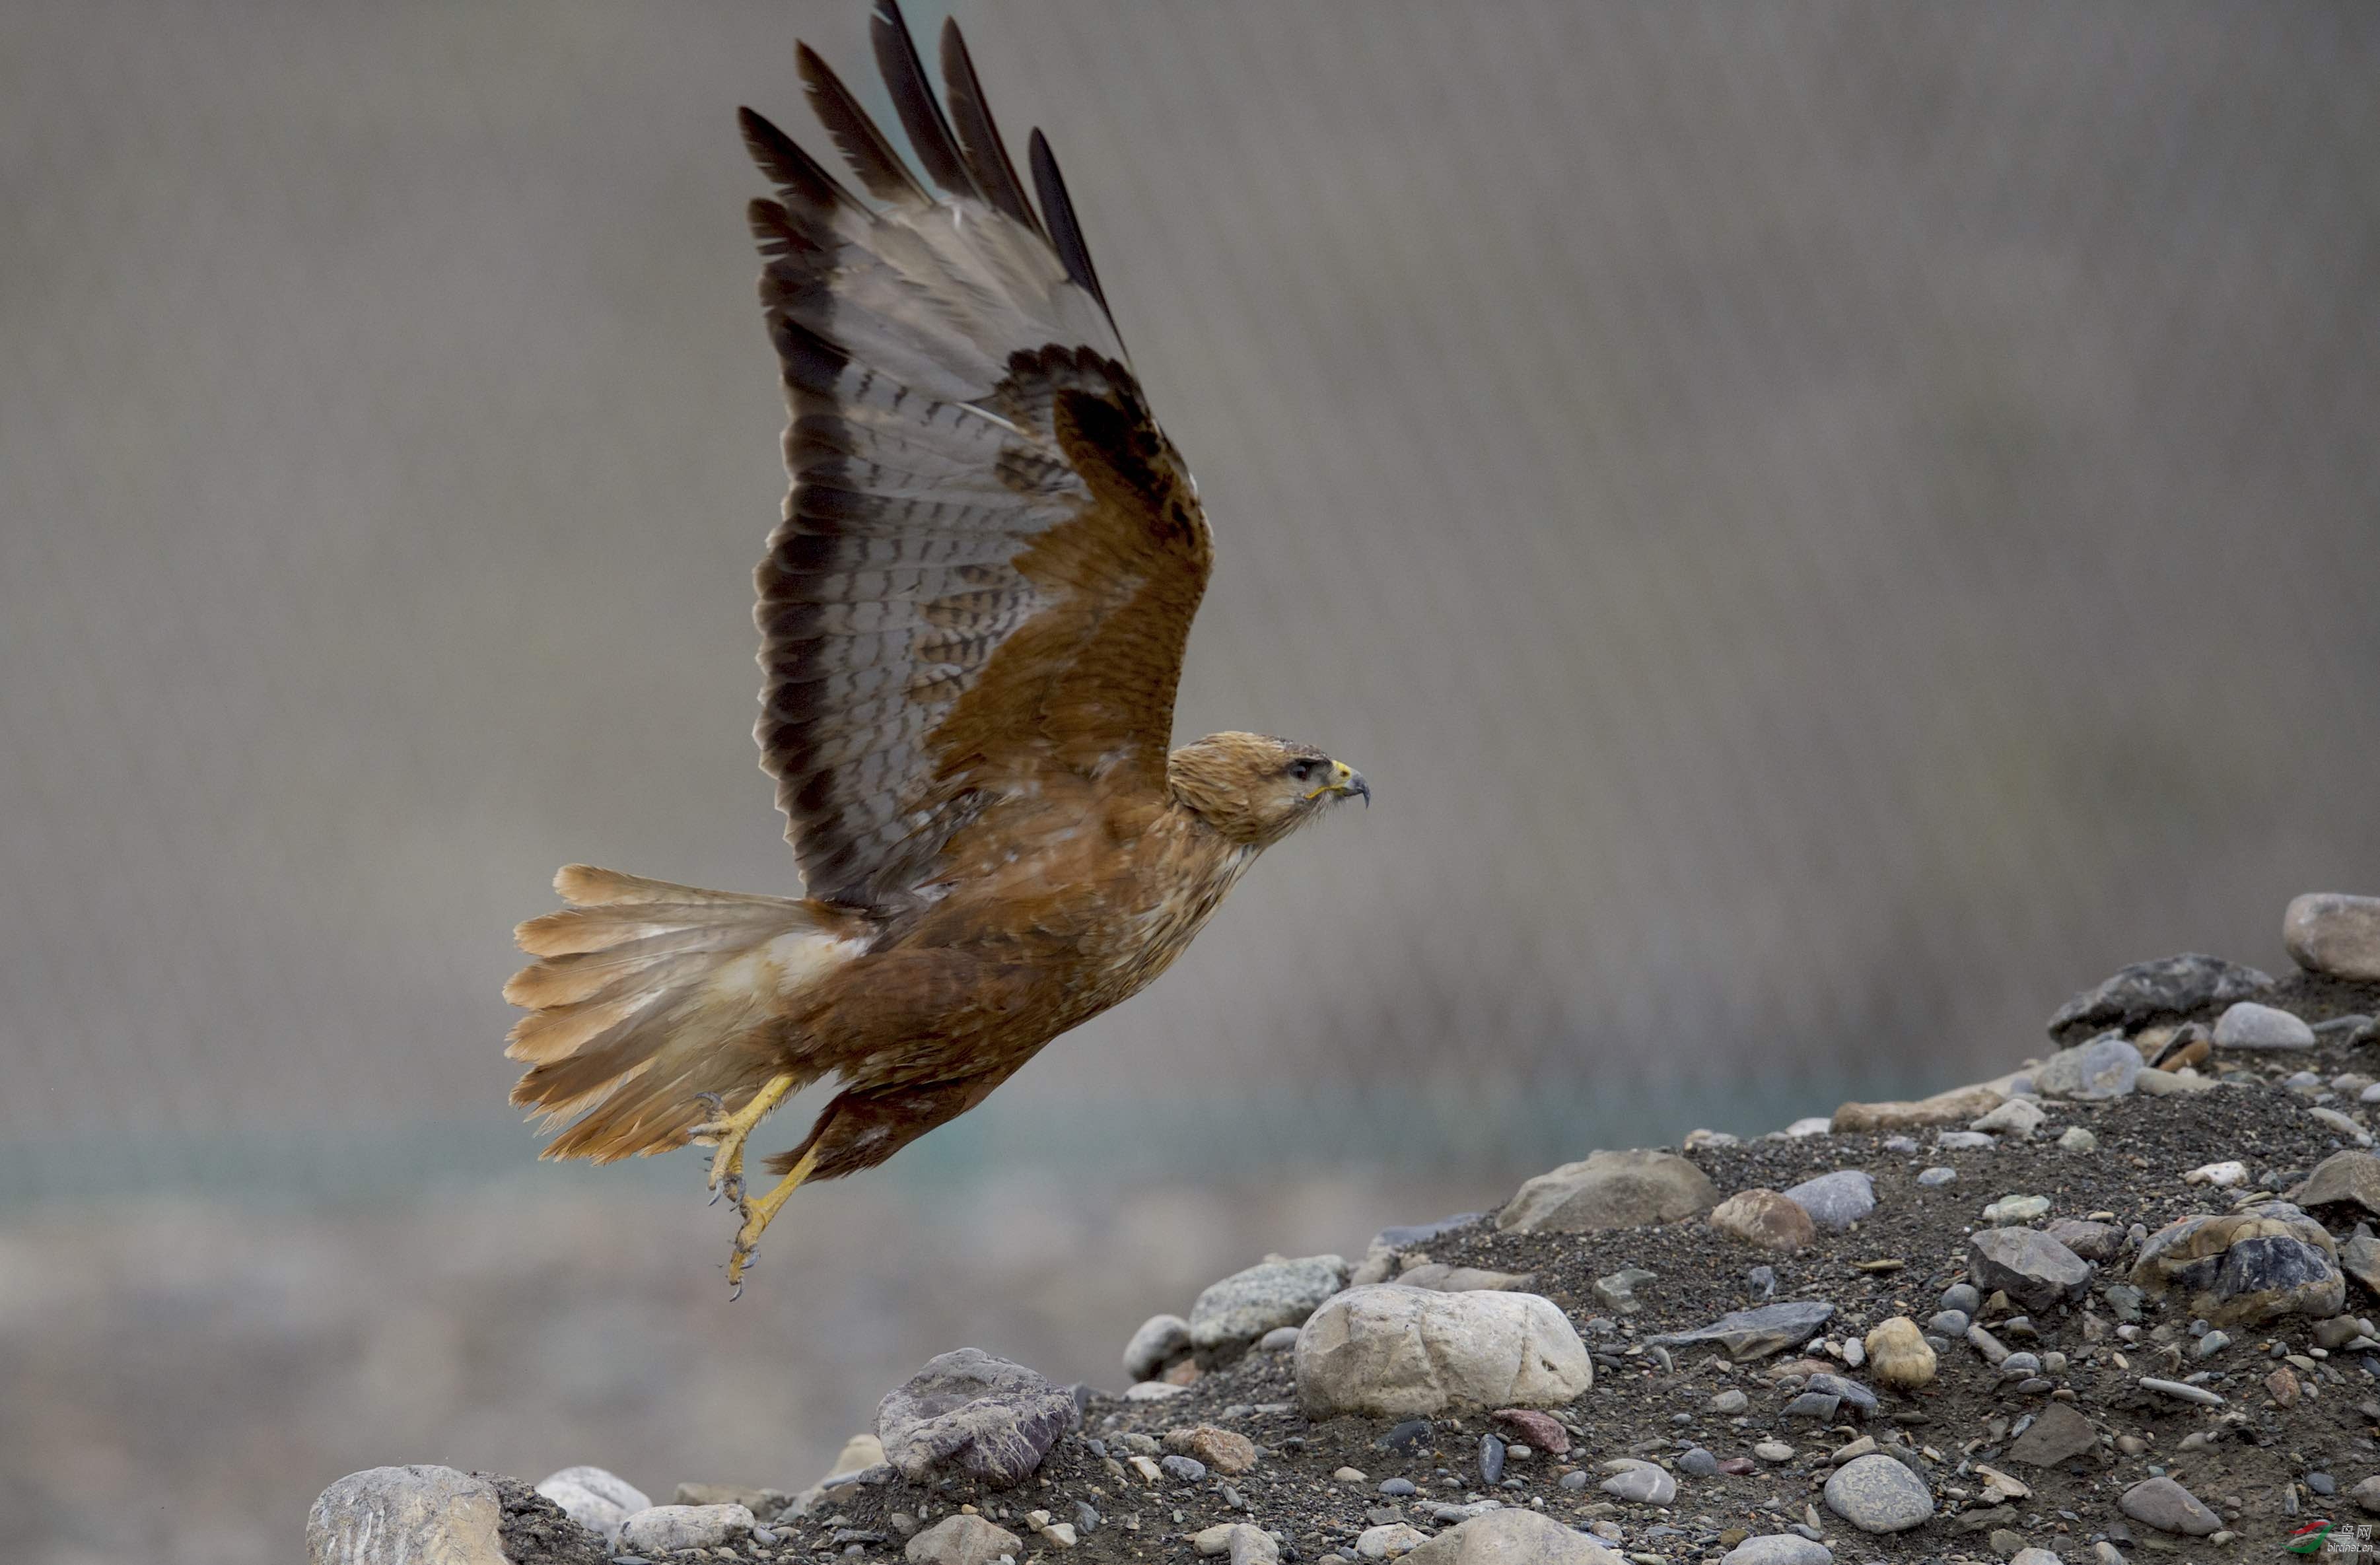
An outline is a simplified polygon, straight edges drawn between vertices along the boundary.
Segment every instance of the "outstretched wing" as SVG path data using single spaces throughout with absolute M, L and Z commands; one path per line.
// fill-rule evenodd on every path
M 1034 131 L 1029 159 L 1041 209 L 1029 202 L 990 118 L 956 24 L 941 35 L 949 115 L 933 95 L 896 5 L 880 0 L 871 22 L 877 60 L 924 172 L 922 183 L 816 54 L 801 46 L 798 68 L 816 113 L 867 195 L 852 193 L 759 115 L 741 112 L 746 141 L 779 195 L 751 203 L 750 219 L 766 261 L 759 288 L 793 414 L 784 446 L 794 486 L 757 576 L 765 684 L 756 734 L 810 895 L 863 907 L 898 904 L 919 894 L 952 836 L 1001 799 L 1031 791 L 1058 772 L 1161 783 L 1183 649 L 1210 567 L 1211 540 L 1184 467 L 1144 406 L 1047 142 Z

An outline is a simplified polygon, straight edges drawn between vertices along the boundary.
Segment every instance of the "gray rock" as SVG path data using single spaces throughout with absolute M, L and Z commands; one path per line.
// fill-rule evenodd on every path
M 1832 1552 L 1821 1543 L 1791 1534 L 1749 1536 L 1722 1557 L 1721 1565 L 1832 1565 Z
M 904 1557 L 912 1565 L 993 1565 L 1003 1555 L 1021 1559 L 1025 1545 L 1014 1535 L 976 1514 L 953 1514 L 917 1533 L 907 1544 Z
M 1694 1447 L 1681 1453 L 1677 1460 L 1678 1469 L 1691 1476 L 1706 1477 L 1718 1474 L 1718 1462 L 1715 1455 L 1705 1448 Z
M 1725 1348 L 1737 1362 L 1756 1358 L 1807 1341 L 1814 1332 L 1835 1314 L 1835 1305 L 1822 1301 L 1805 1300 L 1769 1304 L 1729 1313 L 1708 1325 L 1683 1332 L 1645 1338 L 1645 1344 L 1673 1347 L 1710 1343 Z
M 2075 1407 L 2052 1401 L 2010 1447 L 2010 1461 L 2036 1467 L 2052 1467 L 2095 1451 L 2097 1445 L 2096 1431 Z
M 1195 1458 L 1177 1453 L 1170 1453 L 1159 1459 L 1159 1465 L 1163 1473 L 1180 1482 L 1194 1483 L 1200 1481 L 1208 1474 L 1207 1464 Z
M 580 1465 L 561 1469 L 535 1486 L 536 1492 L 555 1503 L 575 1522 L 603 1537 L 608 1546 L 617 1542 L 622 1523 L 631 1514 L 651 1506 L 650 1496 L 600 1466 Z
M 1123 1367 L 1132 1382 L 1154 1379 L 1169 1364 L 1189 1355 L 1192 1350 L 1189 1323 L 1178 1315 L 1161 1314 L 1148 1318 L 1134 1333 L 1123 1354 Z
M 1658 1274 L 1644 1268 L 1632 1267 L 1595 1279 L 1592 1287 L 1597 1297 L 1607 1308 L 1622 1315 L 1636 1313 L 1643 1306 L 1635 1295 L 1636 1288 L 1658 1280 Z
M 1349 1268 L 1342 1256 L 1328 1255 L 1292 1259 L 1271 1259 L 1209 1284 L 1194 1304 L 1189 1319 L 1192 1345 L 1202 1353 L 1253 1342 L 1277 1327 L 1303 1325 L 1316 1309 L 1345 1285 Z
M 1529 1232 L 1581 1232 L 1664 1223 L 1706 1212 L 1718 1202 L 1718 1193 L 1697 1166 L 1674 1153 L 1640 1150 L 1597 1150 L 1583 1161 L 1567 1164 L 1526 1181 L 1496 1218 L 1499 1230 Z
M 2365 982 L 2380 980 L 2380 897 L 2349 895 L 2341 893 L 2306 893 L 2292 900 L 2285 912 L 2283 933 L 2284 947 L 2303 970 L 2334 977 Z
M 1978 1288 L 1970 1283 L 1961 1282 L 1945 1289 L 1938 1300 L 1943 1310 L 1956 1310 L 1972 1317 L 1981 1308 L 1982 1295 Z
M 2019 1548 L 2009 1557 L 2009 1565 L 2063 1565 L 2060 1556 L 2052 1551 L 2032 1547 Z
M 1310 1418 L 1350 1413 L 1379 1417 L 1412 1418 L 1453 1410 L 1558 1406 L 1574 1400 L 1593 1385 L 1592 1363 L 1581 1339 L 1559 1308 L 1536 1294 L 1488 1292 L 1443 1293 L 1382 1285 L 1347 1290 L 1330 1300 L 1304 1327 L 1294 1353 L 1294 1372 L 1300 1401 Z
M 2171 1477 L 2155 1476 L 2134 1485 L 2119 1497 L 2119 1507 L 2127 1517 L 2163 1532 L 2192 1536 L 2204 1536 L 2216 1531 L 2222 1523 L 2214 1512 Z
M 2131 964 L 2068 1002 L 2048 1020 L 2047 1032 L 2059 1039 L 2072 1031 L 2088 1027 L 2094 1034 L 2112 1028 L 2133 1031 L 2149 1022 L 2245 999 L 2268 990 L 2274 981 L 2264 973 L 2207 955 L 2190 953 Z
M 2313 1049 L 2315 1040 L 2311 1026 L 2289 1013 L 2244 1000 L 2227 1008 L 2216 1025 L 2213 1039 L 2217 1048 L 2240 1050 L 2293 1050 Z
M 650 1507 L 628 1516 L 620 1527 L 619 1547 L 626 1552 L 648 1556 L 680 1549 L 718 1547 L 750 1533 L 757 1524 L 753 1512 L 743 1504 L 716 1505 L 672 1505 Z
M 1742 1414 L 1748 1408 L 1748 1396 L 1740 1389 L 1730 1388 L 1714 1394 L 1709 1405 L 1710 1411 L 1725 1415 Z
M 1480 1291 L 1528 1292 L 1535 1283 L 1535 1273 L 1516 1274 L 1484 1268 L 1426 1263 L 1406 1268 L 1393 1278 L 1400 1286 L 1451 1292 Z M 1633 1312 L 1633 1300 L 1623 1313 Z M 1649 1280 L 1653 1273 L 1642 1274 Z
M 888 1461 L 911 1483 L 930 1484 L 949 1475 L 972 1479 L 996 1489 L 1024 1483 L 1076 1416 L 1072 1394 L 1026 1366 L 969 1348 L 937 1355 L 905 1384 L 885 1397 L 878 1409 L 877 1430 Z
M 1399 1522 L 1377 1524 L 1366 1528 L 1357 1537 L 1355 1550 L 1358 1559 L 1384 1559 L 1407 1555 L 1427 1540 L 1426 1535 L 1408 1523 Z
M 1976 1130 L 1944 1131 L 1937 1136 L 1937 1149 L 1947 1151 L 1968 1150 L 1982 1150 L 1995 1147 L 1998 1144 L 1992 1135 Z
M 2119 1033 L 2107 1033 L 2050 1058 L 2036 1074 L 2036 1085 L 2045 1097 L 2082 1100 L 2097 1100 L 2130 1095 L 2144 1062 L 2139 1050 Z
M 2289 1195 L 2291 1200 L 2301 1207 L 2310 1207 L 2338 1204 L 2352 1204 L 2372 1214 L 2380 1214 L 2380 1157 L 2362 1150 L 2343 1150 L 2325 1159 L 2314 1168 L 2306 1181 Z
M 1876 1206 L 1872 1177 L 1862 1170 L 1840 1170 L 1799 1183 L 1783 1192 L 1785 1197 L 1803 1207 L 1818 1227 L 1833 1231 L 1844 1229 L 1873 1212 Z
M 1925 1169 L 1916 1177 L 1916 1182 L 1921 1185 L 1931 1187 L 1945 1185 L 1955 1182 L 1958 1176 L 1956 1169 L 1941 1166 Z
M 2010 1225 L 2024 1222 L 2046 1213 L 2050 1204 L 2046 1197 L 2028 1194 L 2012 1194 L 2002 1197 L 1985 1207 L 1981 1215 L 1985 1222 L 1995 1225 Z
M 443 1466 L 414 1465 L 371 1468 L 343 1476 L 322 1493 L 309 1513 L 306 1531 L 310 1565 L 386 1565 L 395 1560 L 418 1565 L 507 1565 L 499 1536 L 502 1511 L 494 1487 L 488 1482 Z
M 2254 1325 L 2293 1314 L 2323 1318 L 2338 1314 L 2345 1301 L 2345 1280 L 2337 1263 L 2335 1244 L 2325 1230 L 2291 1204 L 2274 1201 L 2244 1212 L 2194 1216 L 2174 1222 L 2147 1239 L 2131 1274 L 2133 1285 L 2154 1292 L 2188 1290 L 2192 1313 L 2219 1326 Z
M 1780 1412 L 1780 1417 L 1789 1420 L 1803 1420 L 1822 1424 L 1832 1424 L 1840 1407 L 1840 1398 L 1821 1392 L 1805 1391 L 1791 1399 Z
M 1787 1195 L 1767 1188 L 1752 1188 L 1732 1195 L 1711 1210 L 1708 1219 L 1713 1229 L 1762 1249 L 1791 1254 L 1815 1241 L 1817 1230 L 1809 1211 Z
M 2125 1241 L 2125 1231 L 2110 1224 L 2070 1219 L 2059 1219 L 2047 1223 L 2042 1231 L 2085 1261 L 2096 1264 L 2111 1260 L 2120 1254 Z
M 2360 1481 L 2350 1488 L 2350 1494 L 2361 1509 L 2369 1513 L 2380 1514 L 2380 1474 Z
M 2096 1149 L 2097 1139 L 2095 1134 L 2085 1127 L 2079 1125 L 2070 1125 L 2058 1136 L 2057 1144 L 2060 1148 L 2070 1152 L 2086 1153 Z
M 1285 1326 L 1274 1328 L 1258 1340 L 1257 1346 L 1259 1351 L 1269 1353 L 1288 1352 L 1293 1349 L 1301 1328 Z
M 1879 1401 L 1873 1391 L 1859 1382 L 1841 1376 L 1822 1372 L 1810 1375 L 1805 1384 L 1808 1390 L 1832 1397 L 1864 1413 L 1875 1411 Z
M 1539 1511 L 1509 1506 L 1478 1514 L 1422 1543 L 1404 1557 L 1410 1565 L 1623 1565 L 1617 1555 Z
M 2368 1147 L 2374 1144 L 2373 1135 L 2350 1116 L 2337 1110 L 2325 1106 L 2317 1106 L 2308 1109 L 2311 1117 L 2359 1146 Z
M 1478 1468 L 1483 1486 L 1493 1486 L 1500 1482 L 1504 1473 L 1508 1448 L 1505 1442 L 1492 1433 L 1482 1437 L 1478 1452 Z
M 1601 1465 L 1609 1475 L 1598 1485 L 1602 1490 L 1628 1502 L 1661 1506 L 1669 1505 L 1676 1498 L 1677 1485 L 1670 1474 L 1655 1463 L 1633 1458 L 1623 1458 L 1606 1462 Z
M 1900 1462 L 1888 1455 L 1878 1453 L 1859 1457 L 1837 1470 L 1825 1485 L 1824 1497 L 1828 1509 L 1850 1523 L 1870 1534 L 1898 1533 L 1917 1526 L 1932 1516 L 1936 1506 L 1925 1482 Z
M 1928 1318 L 1927 1328 L 1931 1333 L 1949 1338 L 1961 1338 L 1973 1322 L 1966 1312 L 1959 1310 L 1942 1310 Z
M 2082 1297 L 2091 1283 L 2092 1268 L 2067 1246 L 2044 1232 L 2017 1227 L 1980 1230 L 1969 1238 L 1970 1271 L 1978 1287 L 2007 1292 L 2010 1298 L 2029 1310 L 2041 1311 Z

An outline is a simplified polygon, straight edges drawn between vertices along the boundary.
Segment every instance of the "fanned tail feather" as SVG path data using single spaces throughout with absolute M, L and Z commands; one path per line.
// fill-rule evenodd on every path
M 599 1163 L 674 1148 L 712 1112 L 698 1095 L 715 1093 L 732 1109 L 788 1065 L 787 1043 L 776 1023 L 787 1002 L 811 977 L 856 951 L 847 916 L 813 902 L 710 891 L 574 865 L 557 873 L 554 889 L 568 906 L 518 926 L 518 945 L 538 959 L 507 981 L 505 999 L 530 1011 L 510 1033 L 506 1054 L 531 1066 L 512 1090 L 512 1102 L 535 1109 L 547 1125 L 580 1116 L 544 1150 L 548 1158 L 587 1157 Z

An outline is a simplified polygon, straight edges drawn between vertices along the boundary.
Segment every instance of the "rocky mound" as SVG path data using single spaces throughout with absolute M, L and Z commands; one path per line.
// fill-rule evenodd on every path
M 864 1559 L 978 1565 L 1006 1559 L 1551 1561 L 1823 1565 L 1829 1559 L 2119 1559 L 2137 1550 L 2229 1556 L 2380 1514 L 2380 1334 L 2367 1316 L 2380 1290 L 2380 1162 L 2370 1129 L 2380 1098 L 2380 900 L 2325 897 L 2292 904 L 2285 933 L 2304 971 L 2282 980 L 2196 955 L 2131 967 L 2058 1011 L 2050 1033 L 2069 1046 L 2010 1076 L 1908 1104 L 1855 1104 L 1751 1142 L 1697 1131 L 1675 1149 L 1605 1151 L 1530 1180 L 1497 1211 L 1381 1233 L 1362 1258 L 1276 1256 L 1207 1289 L 1184 1316 L 1155 1316 L 1125 1346 L 1122 1393 L 1053 1386 L 1029 1369 L 968 1349 L 940 1356 L 884 1400 L 875 1432 L 854 1438 L 832 1476 L 799 1494 L 685 1486 L 662 1507 L 601 1468 L 570 1468 L 536 1486 L 440 1468 L 375 1468 L 326 1490 L 309 1525 L 317 1562 L 418 1558 L 520 1565 Z

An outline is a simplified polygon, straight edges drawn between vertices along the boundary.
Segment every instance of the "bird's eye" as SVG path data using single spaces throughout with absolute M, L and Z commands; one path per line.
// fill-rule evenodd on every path
M 1293 762 L 1289 769 L 1290 776 L 1300 782 L 1309 782 L 1319 770 L 1323 763 L 1313 758 L 1305 758 Z

